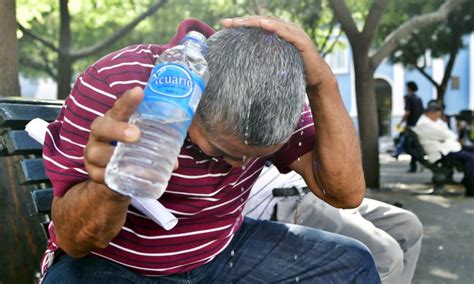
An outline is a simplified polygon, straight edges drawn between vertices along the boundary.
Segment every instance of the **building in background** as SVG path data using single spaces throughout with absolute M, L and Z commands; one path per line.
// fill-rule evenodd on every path
M 417 93 L 422 99 L 425 107 L 428 102 L 436 97 L 436 89 L 419 71 L 405 68 L 400 64 L 392 64 L 386 59 L 378 68 L 375 73 L 375 88 L 377 99 L 377 111 L 379 115 L 379 136 L 395 136 L 399 134 L 395 129 L 396 124 L 400 121 L 404 113 L 404 107 L 405 83 L 409 81 L 415 81 L 419 89 Z M 445 97 L 446 114 L 454 115 L 465 109 L 474 109 L 474 33 L 464 37 L 466 47 L 459 51 L 451 74 L 451 78 L 448 84 Z M 324 57 L 336 76 L 344 103 L 357 127 L 357 113 L 355 89 L 355 77 L 350 46 L 345 38 L 341 38 L 344 48 L 337 48 Z M 444 75 L 444 70 L 447 59 L 443 58 L 432 58 L 428 56 L 426 71 L 439 83 Z

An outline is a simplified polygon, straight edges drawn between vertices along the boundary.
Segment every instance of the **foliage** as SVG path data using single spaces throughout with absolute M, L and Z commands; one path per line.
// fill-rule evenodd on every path
M 179 22 L 184 19 L 191 17 L 200 19 L 213 26 L 217 25 L 219 19 L 224 15 L 237 15 L 241 12 L 237 9 L 232 10 L 233 6 L 224 0 L 204 0 L 200 1 L 184 0 L 171 0 L 153 16 L 143 21 L 129 34 L 97 55 L 79 60 L 73 65 L 76 73 L 82 70 L 102 56 L 110 52 L 135 43 L 162 43 L 168 41 L 174 33 Z M 88 1 L 70 0 L 69 9 L 71 17 L 71 40 L 73 49 L 78 49 L 90 46 L 113 34 L 117 30 L 127 24 L 144 11 L 157 0 L 102 0 Z M 59 47 L 59 28 L 60 24 L 59 1 L 55 0 L 17 0 L 17 21 L 37 35 Z M 20 50 L 20 69 L 23 74 L 29 77 L 42 77 L 46 75 L 54 78 L 56 74 L 57 53 L 47 48 L 41 43 L 18 31 Z
M 207 23 L 215 28 L 219 28 L 219 19 L 227 17 L 233 17 L 254 14 L 271 14 L 299 24 L 310 34 L 323 54 L 329 51 L 337 44 L 341 45 L 334 34 L 340 34 L 333 16 L 325 0 L 294 1 L 290 0 L 188 0 L 170 0 L 154 15 L 141 22 L 134 30 L 99 54 L 74 62 L 74 70 L 76 74 L 102 56 L 110 52 L 135 43 L 163 43 L 168 41 L 175 32 L 180 21 L 187 18 L 197 18 Z M 69 10 L 71 17 L 71 48 L 75 50 L 90 46 L 109 36 L 145 10 L 156 0 L 99 0 L 89 1 L 69 0 Z M 58 47 L 59 43 L 59 35 L 60 17 L 58 0 L 17 0 L 17 16 L 18 22 L 38 36 Z M 47 76 L 55 78 L 57 71 L 56 67 L 58 54 L 37 41 L 19 31 L 18 35 L 20 48 L 20 69 L 23 74 L 29 77 L 42 77 Z
M 419 31 L 417 30 L 413 31 L 411 39 L 401 43 L 398 49 L 394 52 L 390 58 L 392 62 L 401 63 L 409 67 L 414 67 L 417 65 L 423 68 L 427 60 L 419 60 L 424 58 L 426 51 L 430 51 L 432 57 L 437 58 L 448 54 L 456 47 L 461 50 L 464 46 L 462 36 L 471 32 L 474 30 L 474 3 L 470 1 L 465 2 L 452 12 L 446 21 L 440 25 L 433 25 L 425 29 Z M 428 9 L 425 7 L 432 5 L 434 1 L 426 2 L 420 2 L 416 1 L 420 9 Z M 396 17 L 393 17 L 392 24 L 395 22 Z M 435 1 L 440 3 L 443 1 Z M 409 14 L 404 16 L 410 16 Z

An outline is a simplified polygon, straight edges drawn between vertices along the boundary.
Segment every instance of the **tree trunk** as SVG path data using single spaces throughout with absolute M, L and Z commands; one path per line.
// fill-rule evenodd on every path
M 58 66 L 58 80 L 57 99 L 64 99 L 68 96 L 71 89 L 72 67 L 72 59 L 70 55 L 71 41 L 70 18 L 68 7 L 68 0 L 60 0 L 60 31 L 59 50 L 57 66 Z
M 21 96 L 20 91 L 18 67 L 18 58 L 17 53 L 18 45 L 16 35 L 17 30 L 15 0 L 0 0 L 0 60 L 1 64 L 0 81 L 0 96 Z
M 358 110 L 358 119 L 359 133 L 361 141 L 362 156 L 365 180 L 368 188 L 378 189 L 380 186 L 380 166 L 378 154 L 379 153 L 378 142 L 378 130 L 377 107 L 375 91 L 375 81 L 373 77 L 374 71 L 369 67 L 367 54 L 363 52 L 354 52 L 355 83 L 357 108 Z
M 71 90 L 71 79 L 73 75 L 72 63 L 73 63 L 71 59 L 68 55 L 60 55 L 59 54 L 57 66 L 58 64 L 58 76 L 57 95 L 57 99 L 65 99 L 69 94 Z
M 444 103 L 444 99 L 445 95 L 448 85 L 449 80 L 451 79 L 451 75 L 459 49 L 459 45 L 454 43 L 451 47 L 449 59 L 447 65 L 446 63 L 446 67 L 442 82 L 441 82 L 440 86 L 437 90 L 437 98 L 440 102 Z M 461 37 L 462 37 L 462 34 L 457 35 L 452 37 L 453 42 L 459 42 Z

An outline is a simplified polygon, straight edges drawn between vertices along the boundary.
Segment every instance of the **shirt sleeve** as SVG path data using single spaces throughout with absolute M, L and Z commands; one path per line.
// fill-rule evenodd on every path
M 297 126 L 291 137 L 287 143 L 271 158 L 272 163 L 274 164 L 281 173 L 287 173 L 291 171 L 289 165 L 300 157 L 309 152 L 313 150 L 314 144 L 314 134 L 315 136 L 313 117 L 308 104 L 303 109 L 302 113 Z
M 116 96 L 112 94 L 109 84 L 99 76 L 94 67 L 90 67 L 78 77 L 74 85 L 70 94 L 66 100 L 60 113 L 56 120 L 48 126 L 43 149 L 43 155 L 45 170 L 52 183 L 55 196 L 62 196 L 73 185 L 88 179 L 88 175 L 85 169 L 84 162 L 84 150 L 89 138 L 91 122 L 97 117 L 102 116 L 111 108 L 116 100 Z

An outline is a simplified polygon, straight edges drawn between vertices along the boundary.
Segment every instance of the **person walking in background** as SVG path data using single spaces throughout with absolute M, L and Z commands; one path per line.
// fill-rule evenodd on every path
M 443 116 L 443 110 L 442 106 L 435 102 L 430 102 L 424 115 L 422 115 L 416 125 L 413 129 L 418 136 L 421 145 L 428 156 L 428 160 L 433 163 L 443 159 L 447 161 L 458 161 L 463 164 L 464 174 L 463 183 L 466 189 L 466 196 L 474 196 L 474 153 L 463 149 L 458 140 L 458 136 L 448 128 L 447 124 L 440 118 Z
M 405 108 L 405 112 L 399 124 L 398 122 L 397 128 L 401 128 L 404 123 L 406 124 L 406 127 L 411 127 L 415 126 L 418 120 L 423 113 L 424 110 L 422 101 L 420 97 L 416 93 L 418 89 L 417 85 L 414 81 L 410 81 L 406 83 L 406 87 L 407 93 L 404 97 Z M 404 142 L 405 138 L 403 133 L 401 133 L 399 142 L 396 148 L 394 156 L 396 159 L 404 150 Z M 409 170 L 406 172 L 412 173 L 416 172 L 417 168 L 416 161 L 412 155 Z

